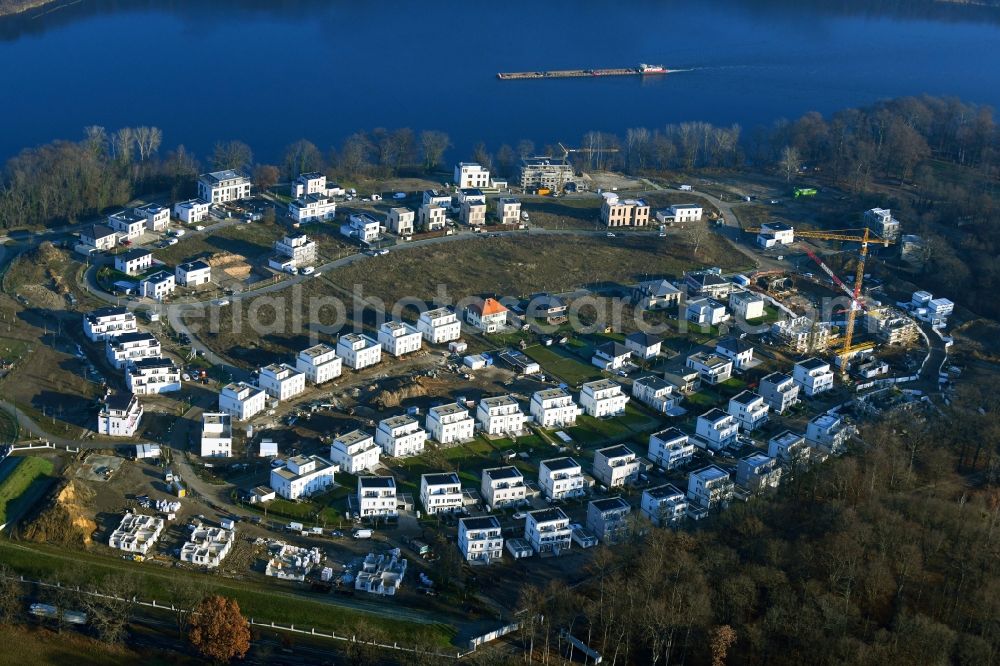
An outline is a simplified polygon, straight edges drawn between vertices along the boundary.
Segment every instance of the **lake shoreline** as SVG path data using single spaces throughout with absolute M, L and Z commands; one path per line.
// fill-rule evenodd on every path
M 6 3 L 0 6 L 0 19 L 17 16 L 23 16 L 35 10 L 46 9 L 38 14 L 50 13 L 71 5 L 77 4 L 83 0 L 24 0 L 20 2 Z

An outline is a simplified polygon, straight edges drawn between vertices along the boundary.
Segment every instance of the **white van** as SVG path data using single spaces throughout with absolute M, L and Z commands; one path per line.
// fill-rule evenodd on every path
M 356 529 L 353 533 L 353 538 L 358 539 L 368 539 L 372 538 L 373 534 L 373 530 L 369 529 Z

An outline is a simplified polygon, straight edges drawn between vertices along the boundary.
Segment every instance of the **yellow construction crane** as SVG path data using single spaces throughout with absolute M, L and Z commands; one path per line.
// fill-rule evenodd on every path
M 861 308 L 861 291 L 869 242 L 880 242 L 885 248 L 892 242 L 888 239 L 880 237 L 869 229 L 865 227 L 863 230 L 809 231 L 794 230 L 794 237 L 861 243 L 859 258 L 853 289 L 848 287 L 813 253 L 806 248 L 807 254 L 827 273 L 835 283 L 851 296 L 852 300 L 847 317 L 842 347 L 839 353 L 841 360 L 840 368 L 842 373 L 846 373 L 848 360 L 853 353 L 873 348 L 873 343 L 852 344 L 857 311 Z M 742 229 L 749 233 L 760 233 L 760 227 Z

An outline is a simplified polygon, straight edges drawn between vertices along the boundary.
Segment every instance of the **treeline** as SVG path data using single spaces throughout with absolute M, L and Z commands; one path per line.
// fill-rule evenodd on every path
M 627 664 L 957 664 L 965 666 L 995 664 L 1000 658 L 1000 492 L 996 488 L 997 445 L 1000 440 L 996 397 L 984 402 L 977 395 L 997 388 L 995 380 L 990 387 L 978 386 L 964 409 L 951 410 L 941 421 L 926 421 L 909 413 L 868 429 L 856 455 L 829 462 L 784 484 L 776 499 L 755 499 L 718 514 L 703 530 L 675 532 L 642 526 L 633 543 L 599 552 L 583 586 L 574 588 L 558 583 L 522 591 L 525 624 L 517 638 L 535 663 L 562 663 L 570 648 L 560 636 L 564 630 L 601 652 L 606 663 Z M 978 491 L 967 487 L 952 473 L 959 456 L 968 479 L 986 483 Z M 978 441 L 967 438 L 978 427 Z

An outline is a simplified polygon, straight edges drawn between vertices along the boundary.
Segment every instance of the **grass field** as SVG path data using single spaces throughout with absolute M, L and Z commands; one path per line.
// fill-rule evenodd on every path
M 0 445 L 13 443 L 18 438 L 19 428 L 15 418 L 7 412 L 0 410 Z
M 251 260 L 269 252 L 272 248 L 273 241 L 280 238 L 286 230 L 278 225 L 259 222 L 248 224 L 237 223 L 210 233 L 190 232 L 175 245 L 153 251 L 154 257 L 172 266 L 193 258 L 226 251 L 242 255 Z
M 125 647 L 114 647 L 102 642 L 69 632 L 56 633 L 46 629 L 9 626 L 0 626 L 0 644 L 5 646 L 0 664 L 73 664 L 77 666 L 129 666 L 140 663 L 152 666 L 160 664 L 191 664 L 198 663 L 193 659 L 186 659 L 174 654 L 170 658 L 141 654 Z
M 46 459 L 34 457 L 9 457 L 0 464 L 0 524 L 5 524 L 8 518 L 7 512 L 34 482 L 50 475 L 54 469 L 52 463 Z
M 540 364 L 545 372 L 553 375 L 568 384 L 576 387 L 585 382 L 601 378 L 603 373 L 595 366 L 586 364 L 578 360 L 565 355 L 549 347 L 537 345 L 525 349 L 525 354 Z

